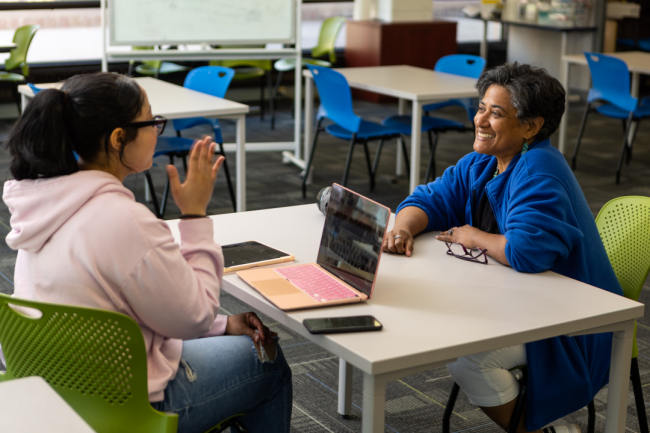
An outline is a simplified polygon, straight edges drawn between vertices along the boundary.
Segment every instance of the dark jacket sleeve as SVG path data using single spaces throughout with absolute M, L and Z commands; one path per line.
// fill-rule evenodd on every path
M 452 166 L 445 170 L 443 176 L 428 184 L 418 186 L 411 195 L 399 205 L 397 213 L 407 207 L 417 207 L 423 210 L 428 216 L 428 225 L 425 231 L 438 230 L 446 230 L 452 227 L 471 223 L 465 220 L 465 212 L 470 192 L 469 171 L 476 154 L 472 153 L 462 158 L 456 166 Z
M 573 248 L 583 237 L 569 192 L 559 180 L 550 175 L 529 175 L 524 169 L 516 181 L 511 183 L 509 194 L 510 198 L 507 209 L 505 234 L 507 241 L 505 251 L 508 262 L 516 270 L 522 272 L 537 273 L 551 269 L 558 259 L 566 259 Z

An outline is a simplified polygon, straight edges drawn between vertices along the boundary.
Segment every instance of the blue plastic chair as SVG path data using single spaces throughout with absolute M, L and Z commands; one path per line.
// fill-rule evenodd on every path
M 221 130 L 217 119 L 200 117 L 175 120 L 172 121 L 177 137 L 162 136 L 158 138 L 155 152 L 155 156 L 167 155 L 170 160 L 170 164 L 174 164 L 174 157 L 182 158 L 185 174 L 187 171 L 187 163 L 186 158 L 192 145 L 196 141 L 181 136 L 181 131 L 199 125 L 207 124 L 213 128 L 214 140 L 219 146 L 219 153 L 225 157 Z M 218 66 L 204 66 L 192 70 L 187 76 L 184 82 L 184 87 L 214 96 L 223 98 L 235 74 L 234 69 Z M 169 192 L 169 177 L 166 182 L 160 208 L 153 188 L 150 174 L 147 170 L 146 175 L 151 194 L 155 212 L 159 217 L 163 219 Z M 227 183 L 233 207 L 236 211 L 236 201 L 232 182 L 226 160 L 223 165 L 225 171 Z
M 334 137 L 350 141 L 350 145 L 342 185 L 346 186 L 354 147 L 358 143 L 363 144 L 368 172 L 370 177 L 370 189 L 373 190 L 375 185 L 375 175 L 384 140 L 394 138 L 401 138 L 400 131 L 375 123 L 363 120 L 353 112 L 352 97 L 349 85 L 344 76 L 338 72 L 325 67 L 307 64 L 318 90 L 321 102 L 321 109 L 319 109 L 318 122 L 314 135 L 311 151 L 304 175 L 302 185 L 303 198 L 306 198 L 306 183 L 314 156 L 317 141 L 323 120 L 327 118 L 334 122 L 323 129 Z M 380 140 L 373 166 L 370 165 L 370 158 L 367 143 L 373 140 Z M 401 142 L 405 154 L 407 171 L 409 170 L 408 155 L 403 138 Z
M 429 117 L 429 112 L 441 109 L 450 106 L 462 106 L 466 111 L 469 119 L 472 124 L 476 111 L 476 98 L 453 99 L 426 105 L 422 108 L 426 115 L 422 117 L 422 132 L 427 132 L 430 150 L 430 157 L 425 177 L 425 184 L 429 181 L 431 175 L 436 178 L 435 159 L 435 152 L 437 145 L 439 133 L 450 131 L 465 131 L 470 129 L 463 123 L 435 117 Z M 434 71 L 441 72 L 478 79 L 485 67 L 486 60 L 481 57 L 472 55 L 457 54 L 442 57 L 436 63 Z M 411 135 L 412 119 L 410 115 L 395 115 L 386 118 L 382 121 L 383 125 L 399 130 L 403 135 Z
M 616 174 L 616 184 L 620 183 L 621 170 L 624 157 L 627 153 L 627 163 L 629 163 L 632 148 L 639 122 L 642 118 L 650 116 L 650 100 L 644 99 L 640 105 L 637 98 L 630 96 L 630 76 L 628 68 L 625 62 L 617 58 L 603 54 L 597 53 L 585 52 L 592 78 L 592 87 L 589 92 L 584 113 L 572 159 L 572 169 L 576 169 L 577 156 L 588 115 L 592 109 L 595 102 L 606 102 L 594 108 L 597 112 L 606 116 L 623 120 L 624 131 L 623 144 Z M 629 144 L 627 138 L 633 122 L 637 125 Z

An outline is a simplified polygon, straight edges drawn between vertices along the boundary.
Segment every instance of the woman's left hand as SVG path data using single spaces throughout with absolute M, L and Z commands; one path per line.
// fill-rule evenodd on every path
M 469 249 L 477 247 L 476 240 L 476 235 L 483 233 L 478 229 L 469 225 L 465 225 L 461 227 L 453 227 L 447 231 L 442 232 L 435 238 L 441 241 L 448 242 L 459 243 Z
M 255 313 L 250 312 L 229 316 L 228 319 L 225 332 L 226 335 L 247 335 L 256 343 L 260 343 L 267 344 L 271 342 L 273 337 L 277 336 L 277 333 L 270 331 L 270 329 L 262 323 Z

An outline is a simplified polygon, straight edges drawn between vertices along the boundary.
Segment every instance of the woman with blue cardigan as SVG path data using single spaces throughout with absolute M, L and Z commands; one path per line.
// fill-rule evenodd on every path
M 600 238 L 593 216 L 579 185 L 562 154 L 551 145 L 549 137 L 557 129 L 565 108 L 565 92 L 560 83 L 541 68 L 516 63 L 506 64 L 484 72 L 477 82 L 480 102 L 476 117 L 474 150 L 432 183 L 420 186 L 399 206 L 395 224 L 385 241 L 383 250 L 408 256 L 414 254 L 414 236 L 425 231 L 442 231 L 436 239 L 464 246 L 468 252 L 484 250 L 494 259 L 520 272 L 536 273 L 549 270 L 619 295 L 623 294 Z M 518 395 L 518 383 L 509 369 L 526 364 L 529 372 L 526 411 L 517 432 L 558 432 L 579 433 L 578 425 L 558 426 L 541 430 L 545 425 L 587 405 L 598 391 L 608 382 L 612 339 L 611 333 L 573 337 L 557 337 L 460 358 L 448 366 L 450 373 L 473 404 L 477 405 L 503 429 L 507 429 Z

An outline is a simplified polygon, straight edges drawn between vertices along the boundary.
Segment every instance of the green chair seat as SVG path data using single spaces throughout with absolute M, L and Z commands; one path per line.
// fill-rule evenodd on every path
M 173 63 L 167 62 L 161 62 L 160 67 L 157 69 L 154 65 L 146 63 L 142 63 L 135 68 L 136 72 L 142 75 L 152 76 L 156 76 L 162 74 L 168 74 L 187 71 L 189 67 L 184 66 Z
M 266 73 L 264 69 L 257 67 L 247 67 L 243 68 L 234 68 L 235 74 L 232 80 L 245 80 L 255 78 L 263 77 Z
M 0 81 L 21 82 L 26 80 L 24 76 L 19 74 L 8 72 L 0 71 Z
M 286 72 L 287 71 L 294 70 L 296 66 L 296 58 L 284 58 L 279 60 L 274 63 L 274 68 L 278 71 Z M 323 60 L 308 58 L 303 58 L 301 62 L 303 66 L 309 64 L 326 67 L 331 67 L 332 65 L 331 63 Z

